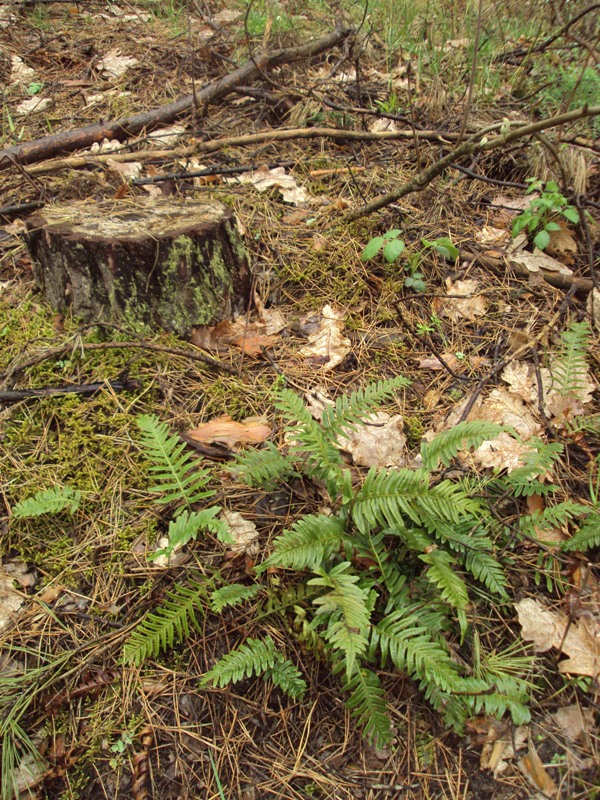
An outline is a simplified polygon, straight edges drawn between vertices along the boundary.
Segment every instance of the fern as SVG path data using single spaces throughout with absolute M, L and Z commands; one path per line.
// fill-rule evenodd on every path
M 430 552 L 419 556 L 420 560 L 429 565 L 426 576 L 440 590 L 442 598 L 455 608 L 463 610 L 468 606 L 468 597 L 466 585 L 460 577 L 452 568 L 455 561 L 447 551 L 436 549 Z
M 175 434 L 170 435 L 168 426 L 153 415 L 145 415 L 137 417 L 137 424 L 142 432 L 141 444 L 147 456 L 152 463 L 149 469 L 157 482 L 149 491 L 161 495 L 154 501 L 162 505 L 175 502 L 185 504 L 177 509 L 179 511 L 215 494 L 214 490 L 204 490 L 210 476 L 207 471 L 199 468 L 197 463 L 186 450 L 188 446 Z
M 565 551 L 579 551 L 584 552 L 592 548 L 600 546 L 600 511 L 594 509 L 585 520 L 583 524 L 579 529 L 569 540 L 562 542 L 561 549 Z
M 284 531 L 281 536 L 276 538 L 272 555 L 259 566 L 259 572 L 272 566 L 285 567 L 297 570 L 310 569 L 320 564 L 339 548 L 345 530 L 339 517 L 320 515 L 307 515 L 296 522 L 289 531 Z
M 527 443 L 533 447 L 518 458 L 523 465 L 513 470 L 502 479 L 502 490 L 510 489 L 515 497 L 528 496 L 535 494 L 547 494 L 558 489 L 553 485 L 543 484 L 537 479 L 551 472 L 564 449 L 561 443 L 545 443 L 534 437 Z
M 587 374 L 588 368 L 586 356 L 590 335 L 590 328 L 587 322 L 572 322 L 568 329 L 561 334 L 561 346 L 551 365 L 551 373 L 553 380 L 553 388 L 563 396 L 576 395 L 584 390 L 588 382 Z
M 327 406 L 323 411 L 321 423 L 325 433 L 332 442 L 339 436 L 346 437 L 362 422 L 368 417 L 379 404 L 392 397 L 396 389 L 407 388 L 411 382 L 402 376 L 398 376 L 391 379 L 369 384 L 365 388 L 361 388 L 349 395 L 341 395 L 336 401 L 335 406 Z
M 229 584 L 211 592 L 210 599 L 211 610 L 216 613 L 220 613 L 224 608 L 239 605 L 255 597 L 261 591 L 262 587 L 258 584 L 248 586 L 241 584 Z
M 319 577 L 309 579 L 308 584 L 314 586 L 321 586 L 331 590 L 312 601 L 317 607 L 317 619 L 327 617 L 327 627 L 324 634 L 330 645 L 343 653 L 348 677 L 352 674 L 356 661 L 365 653 L 368 641 L 367 637 L 370 619 L 367 592 L 358 585 L 359 576 L 349 573 L 350 562 L 342 562 L 334 567 L 328 572 L 323 569 L 315 569 Z
M 478 447 L 485 441 L 496 438 L 499 434 L 510 429 L 487 421 L 475 420 L 461 422 L 450 428 L 440 433 L 429 443 L 422 443 L 421 454 L 424 466 L 430 470 L 436 470 L 441 462 L 444 466 L 448 466 L 459 451 Z
M 61 486 L 39 491 L 33 496 L 19 502 L 12 508 L 12 515 L 16 518 L 32 518 L 47 514 L 55 514 L 67 509 L 71 514 L 78 510 L 81 502 L 81 492 L 66 486 Z
M 521 517 L 519 524 L 520 530 L 529 536 L 533 537 L 537 536 L 536 530 L 550 530 L 559 528 L 576 519 L 588 510 L 587 506 L 571 501 L 565 501 L 554 506 L 548 506 L 539 511 L 534 512 L 533 514 Z
M 203 610 L 207 594 L 207 584 L 190 581 L 191 586 L 175 585 L 161 605 L 143 619 L 132 633 L 123 650 L 123 657 L 126 663 L 141 664 L 147 657 L 157 657 L 160 653 L 173 646 L 174 642 L 188 637 L 190 633 L 190 625 L 198 626 L 196 614 Z
M 276 651 L 274 642 L 270 636 L 266 636 L 264 640 L 249 638 L 241 646 L 222 657 L 213 668 L 202 676 L 199 683 L 201 687 L 211 685 L 219 687 L 224 687 L 248 677 L 262 675 L 264 679 L 269 679 L 287 694 L 295 698 L 301 697 L 306 689 L 306 685 L 298 669 L 288 660 Z
M 250 486 L 267 488 L 272 488 L 281 482 L 298 475 L 296 471 L 288 458 L 281 454 L 273 443 L 268 440 L 262 450 L 251 450 L 237 455 L 232 467 L 232 471 L 237 474 Z
M 362 667 L 357 669 L 343 685 L 343 691 L 350 693 L 345 704 L 362 728 L 364 737 L 373 745 L 381 748 L 390 743 L 393 738 L 388 711 L 379 677 L 376 673 L 369 669 Z
M 168 532 L 168 543 L 166 547 L 158 550 L 149 556 L 150 560 L 163 556 L 170 557 L 173 551 L 181 548 L 191 540 L 196 538 L 200 530 L 208 530 L 216 534 L 220 540 L 230 544 L 233 540 L 226 523 L 214 518 L 221 510 L 217 505 L 197 512 L 182 511 L 175 519 L 170 521 Z

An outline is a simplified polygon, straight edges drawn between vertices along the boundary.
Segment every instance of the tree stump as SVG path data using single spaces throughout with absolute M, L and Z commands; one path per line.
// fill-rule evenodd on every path
M 250 268 L 233 213 L 223 205 L 209 205 L 190 200 L 136 199 L 50 206 L 27 219 L 27 238 L 37 283 L 52 306 L 60 312 L 70 308 L 86 322 L 107 321 L 130 325 L 142 324 L 159 327 L 187 338 L 194 326 L 209 325 L 230 317 L 246 308 L 250 291 Z

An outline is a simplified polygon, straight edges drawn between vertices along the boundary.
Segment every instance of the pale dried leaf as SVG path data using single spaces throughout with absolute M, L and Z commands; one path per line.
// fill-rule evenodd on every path
M 473 460 L 480 468 L 506 470 L 510 472 L 515 469 L 522 466 L 521 456 L 530 449 L 526 444 L 517 440 L 503 431 L 495 440 L 484 442 L 472 455 Z
M 14 588 L 14 576 L 10 574 L 2 567 L 0 567 L 0 632 L 9 625 L 18 611 L 25 602 L 25 597 Z
M 479 281 L 472 279 L 454 282 L 448 277 L 446 283 L 447 294 L 458 295 L 458 297 L 436 298 L 434 305 L 437 313 L 441 316 L 447 317 L 453 321 L 458 322 L 463 320 L 474 321 L 487 313 L 488 303 L 485 297 L 477 294 L 480 286 Z
M 310 198 L 308 191 L 303 187 L 298 186 L 293 176 L 286 173 L 285 169 L 281 167 L 270 169 L 266 166 L 262 166 L 258 169 L 232 178 L 226 178 L 225 183 L 245 183 L 253 185 L 260 192 L 265 191 L 272 187 L 278 188 L 285 202 L 296 205 L 302 203 L 308 202 Z
M 107 159 L 107 165 L 109 170 L 122 176 L 127 181 L 138 177 L 142 170 L 142 162 L 119 162 L 112 159 Z
M 187 432 L 188 436 L 197 442 L 208 443 L 219 442 L 231 447 L 241 443 L 260 444 L 271 434 L 271 427 L 266 425 L 262 417 L 248 418 L 242 422 L 236 422 L 228 415 L 224 415 Z
M 557 259 L 564 264 L 573 265 L 578 249 L 577 242 L 572 231 L 566 221 L 562 220 L 558 220 L 559 229 L 550 231 L 550 240 L 544 252 L 548 255 Z
M 532 253 L 527 251 L 523 251 L 512 253 L 508 258 L 509 263 L 524 268 L 532 273 L 537 273 L 543 271 L 563 274 L 564 275 L 573 275 L 572 271 L 567 266 L 541 251 L 537 249 Z
M 10 81 L 12 85 L 22 84 L 31 82 L 35 74 L 35 70 L 24 63 L 23 59 L 15 55 L 11 55 L 11 66 Z
M 553 648 L 560 649 L 568 658 L 559 662 L 559 672 L 565 673 L 590 676 L 596 678 L 600 672 L 600 632 L 589 630 L 585 616 L 577 621 L 570 620 L 563 612 L 551 610 L 534 598 L 526 598 L 515 605 L 522 628 L 522 637 L 527 641 L 532 641 L 536 652 L 545 652 Z
M 319 330 L 309 336 L 309 344 L 299 350 L 300 355 L 316 366 L 320 366 L 324 370 L 330 370 L 336 367 L 344 358 L 351 349 L 351 342 L 343 333 L 345 313 L 327 304 L 322 310 Z
M 406 438 L 403 432 L 403 417 L 399 415 L 391 416 L 384 412 L 378 412 L 369 416 L 362 425 L 357 426 L 355 430 L 349 433 L 348 438 L 342 437 L 338 438 L 338 445 L 345 451 L 351 454 L 354 462 L 357 466 L 372 467 L 396 467 L 405 466 L 407 462 Z
M 147 138 L 158 145 L 170 146 L 176 143 L 181 136 L 186 134 L 186 129 L 184 125 L 178 124 L 173 125 L 155 130 L 147 134 Z
M 600 289 L 595 287 L 588 296 L 586 307 L 587 312 L 592 319 L 596 331 L 600 331 Z
M 535 788 L 542 792 L 544 796 L 551 798 L 556 797 L 558 790 L 557 786 L 546 770 L 539 756 L 532 743 L 530 742 L 527 754 L 522 757 L 518 763 L 521 770 Z
M 259 534 L 255 524 L 251 521 L 244 518 L 239 512 L 235 512 L 224 509 L 221 513 L 220 517 L 227 525 L 234 542 L 228 548 L 235 553 L 245 553 L 249 555 L 256 555 L 258 552 L 258 546 L 256 542 Z
M 117 47 L 107 53 L 106 55 L 97 61 L 96 68 L 104 78 L 111 79 L 120 78 L 129 68 L 139 64 L 138 58 L 121 55 L 121 52 Z
M 15 110 L 19 114 L 23 115 L 33 113 L 38 113 L 44 111 L 52 102 L 51 98 L 38 96 L 34 96 L 24 100 L 18 104 Z
M 374 132 L 397 132 L 399 128 L 395 120 L 382 117 L 376 117 L 373 121 L 369 126 L 369 131 Z
M 591 730 L 594 726 L 594 713 L 592 708 L 587 708 L 583 709 L 579 704 L 575 703 L 558 709 L 552 716 L 555 721 L 557 726 L 566 737 L 568 739 L 573 742 L 585 743 Z
M 491 245 L 491 244 L 498 245 L 502 244 L 510 239 L 510 233 L 503 229 L 485 225 L 476 233 L 475 238 L 476 241 L 482 244 Z

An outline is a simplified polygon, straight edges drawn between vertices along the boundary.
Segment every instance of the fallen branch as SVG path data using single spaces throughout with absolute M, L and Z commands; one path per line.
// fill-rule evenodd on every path
M 297 139 L 326 138 L 351 141 L 389 141 L 401 139 L 414 140 L 414 132 L 410 130 L 373 132 L 367 131 L 359 131 L 331 128 L 297 128 L 271 130 L 237 136 L 233 136 L 196 143 L 185 147 L 165 150 L 150 150 L 122 153 L 117 151 L 98 155 L 86 154 L 48 161 L 25 168 L 28 175 L 37 175 L 69 168 L 82 168 L 88 166 L 105 164 L 110 161 L 120 163 L 139 161 L 188 158 L 194 155 L 210 153 L 229 147 L 236 147 Z M 458 133 L 446 133 L 434 130 L 418 130 L 418 135 L 421 139 L 447 144 L 458 137 Z
M 218 80 L 208 84 L 203 88 L 172 103 L 127 117 L 55 134 L 5 149 L 0 152 L 0 170 L 9 168 L 13 163 L 28 164 L 78 149 L 85 148 L 105 139 L 122 141 L 141 132 L 155 129 L 189 113 L 197 103 L 204 106 L 233 92 L 236 87 L 257 77 L 272 67 L 317 55 L 341 42 L 350 35 L 351 30 L 338 23 L 334 31 L 316 40 L 300 46 L 264 52 L 251 59 L 237 69 Z
M 488 151 L 504 146 L 523 138 L 537 134 L 544 130 L 570 123 L 582 118 L 600 115 L 600 106 L 579 108 L 554 117 L 523 125 L 488 140 L 488 134 L 501 128 L 504 123 L 496 123 L 472 135 L 464 142 L 456 147 L 445 156 L 423 171 L 410 181 L 402 185 L 397 190 L 377 197 L 368 203 L 348 213 L 341 219 L 342 223 L 351 222 L 381 209 L 397 201 L 408 194 L 422 190 L 436 177 L 452 166 L 452 162 L 457 161 L 465 156 Z

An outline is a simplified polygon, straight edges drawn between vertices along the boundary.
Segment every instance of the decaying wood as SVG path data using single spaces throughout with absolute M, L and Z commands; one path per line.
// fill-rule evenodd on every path
M 13 163 L 28 164 L 78 149 L 89 147 L 96 142 L 101 142 L 105 139 L 122 141 L 143 131 L 148 132 L 188 114 L 196 104 L 204 106 L 231 93 L 237 87 L 257 77 L 273 67 L 317 55 L 338 44 L 350 35 L 351 30 L 338 23 L 333 31 L 320 38 L 301 46 L 268 51 L 258 54 L 234 71 L 175 102 L 127 117 L 55 134 L 5 149 L 0 152 L 0 170 L 9 168 Z
M 165 199 L 151 201 L 139 198 L 134 200 L 55 205 L 33 215 L 27 219 L 27 238 L 36 280 L 52 307 L 62 312 L 69 308 L 86 322 L 105 320 L 110 322 L 159 327 L 185 337 L 190 335 L 194 326 L 214 324 L 246 309 L 251 283 L 249 265 L 233 213 L 223 205 L 208 205 L 193 200 Z

